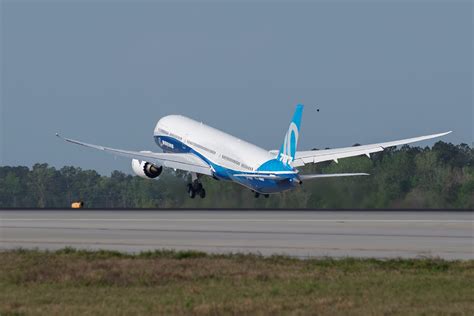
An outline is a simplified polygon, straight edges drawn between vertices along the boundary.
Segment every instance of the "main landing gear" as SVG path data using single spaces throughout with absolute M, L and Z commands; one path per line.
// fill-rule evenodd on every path
M 187 184 L 187 190 L 189 197 L 193 199 L 197 196 L 202 197 L 200 198 L 205 198 L 206 194 L 206 192 L 204 188 L 203 187 L 202 183 L 198 182 L 200 181 L 196 179 L 191 183 Z

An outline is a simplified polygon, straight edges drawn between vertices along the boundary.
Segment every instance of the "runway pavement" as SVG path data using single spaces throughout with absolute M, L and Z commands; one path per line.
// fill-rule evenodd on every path
M 281 254 L 299 257 L 344 256 L 385 258 L 394 257 L 439 257 L 447 259 L 474 259 L 474 241 L 473 237 L 474 213 L 449 211 L 444 212 L 378 211 L 231 211 L 205 211 L 201 210 L 189 211 L 112 211 L 74 211 L 70 210 L 56 211 L 0 211 L 0 249 L 24 248 L 57 249 L 68 246 L 90 249 L 108 249 L 132 252 L 164 248 L 181 250 L 190 249 L 216 253 L 242 252 L 247 253 L 259 253 L 264 255 Z

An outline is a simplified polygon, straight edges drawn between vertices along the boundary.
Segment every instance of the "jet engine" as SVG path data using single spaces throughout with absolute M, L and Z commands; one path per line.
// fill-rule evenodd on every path
M 159 177 L 162 172 L 163 168 L 163 166 L 157 166 L 151 163 L 145 161 L 141 161 L 133 158 L 132 163 L 132 169 L 135 174 L 140 177 L 148 179 L 154 179 L 158 177 Z

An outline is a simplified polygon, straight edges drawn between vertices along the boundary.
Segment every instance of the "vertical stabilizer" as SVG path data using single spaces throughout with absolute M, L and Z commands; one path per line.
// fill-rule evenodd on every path
M 288 165 L 294 160 L 299 136 L 302 116 L 304 106 L 302 104 L 298 104 L 285 137 L 283 144 L 280 149 L 277 159 L 281 161 L 286 165 Z

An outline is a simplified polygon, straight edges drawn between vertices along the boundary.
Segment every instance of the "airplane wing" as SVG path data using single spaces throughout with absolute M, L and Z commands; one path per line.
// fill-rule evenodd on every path
M 119 156 L 145 161 L 169 168 L 182 170 L 212 176 L 212 171 L 209 165 L 195 155 L 190 154 L 156 153 L 147 151 L 141 152 L 132 151 L 117 149 L 96 145 L 90 144 L 83 142 L 63 137 L 57 133 L 56 136 L 68 142 L 90 148 L 102 151 Z
M 367 145 L 349 147 L 332 149 L 323 150 L 301 151 L 297 151 L 292 166 L 295 167 L 299 167 L 309 163 L 315 163 L 333 160 L 337 162 L 338 159 L 362 155 L 367 155 L 369 158 L 371 153 L 383 151 L 386 148 L 430 139 L 447 135 L 453 131 L 412 138 L 394 141 Z

